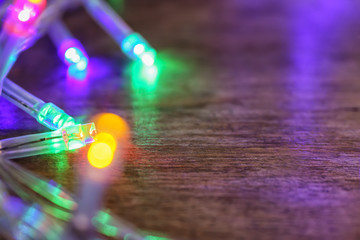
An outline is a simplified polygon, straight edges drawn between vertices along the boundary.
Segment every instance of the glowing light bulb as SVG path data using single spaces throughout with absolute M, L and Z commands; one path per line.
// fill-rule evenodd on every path
M 111 148 L 108 144 L 101 142 L 98 143 L 96 142 L 91 145 L 91 146 L 88 152 L 88 158 L 89 162 L 93 167 L 98 168 L 104 168 L 110 165 L 113 159 L 114 155 L 114 154 Z
M 129 35 L 122 41 L 121 45 L 123 52 L 131 58 L 135 60 L 138 59 L 144 64 L 148 66 L 152 66 L 155 62 L 156 52 L 139 33 L 133 33 Z
M 25 8 L 27 9 L 25 9 L 21 11 L 20 12 L 18 15 L 18 19 L 23 22 L 25 22 L 29 20 L 31 16 L 31 9 Z
M 86 72 L 84 72 L 87 68 L 89 61 L 88 57 L 81 43 L 76 39 L 72 35 L 70 31 L 67 27 L 61 20 L 57 20 L 52 23 L 49 28 L 48 33 L 51 39 L 56 46 L 58 50 L 58 55 L 62 60 L 68 67 L 68 76 L 74 79 L 79 80 L 83 80 L 86 76 Z
M 134 48 L 134 53 L 137 55 L 139 55 L 143 53 L 145 49 L 144 45 L 142 44 L 137 44 Z
M 87 69 L 88 63 L 89 61 L 87 55 L 78 41 L 74 39 L 68 39 L 62 43 L 59 49 L 59 55 L 63 60 L 65 64 L 72 68 L 72 71 L 83 71 Z
M 153 54 L 150 53 L 146 53 L 142 55 L 141 59 L 144 64 L 148 66 L 152 66 L 154 63 L 155 62 Z
M 82 50 L 76 47 L 70 47 L 65 51 L 64 58 L 65 63 L 69 66 L 75 65 L 76 66 L 76 70 L 81 71 L 85 70 L 87 68 L 88 64 L 88 60 Z
M 30 3 L 39 4 L 45 1 L 41 0 L 28 0 Z
M 123 124 L 124 120 L 115 114 L 100 114 L 96 119 L 107 122 L 107 126 L 102 126 L 102 129 L 106 132 L 98 131 L 100 132 L 96 138 L 96 140 L 90 147 L 87 155 L 89 164 L 87 166 L 85 170 L 80 172 L 82 176 L 82 184 L 78 199 L 78 208 L 74 214 L 72 222 L 74 230 L 79 230 L 84 233 L 88 232 L 92 233 L 93 220 L 95 215 L 99 210 L 99 206 L 101 206 L 101 201 L 105 188 L 118 171 L 118 168 L 122 162 L 123 151 L 122 148 L 117 149 L 116 144 L 121 143 L 118 141 L 125 140 L 120 138 L 121 136 L 125 136 L 124 131 L 124 126 L 118 126 L 114 124 L 118 123 Z M 95 121 L 96 126 L 99 121 Z M 120 134 L 119 130 L 122 131 Z M 112 134 L 113 132 L 116 136 Z M 69 239 L 65 237 L 64 239 Z
M 113 160 L 115 152 L 118 156 L 119 153 L 117 149 L 118 143 L 121 142 L 121 147 L 124 147 L 126 142 L 129 138 L 129 128 L 126 122 L 120 117 L 114 114 L 108 113 L 95 116 L 94 120 L 98 133 L 95 137 L 95 142 L 91 146 L 88 152 L 88 160 L 91 165 L 96 168 L 104 168 L 110 165 Z
M 76 65 L 77 70 L 82 71 L 84 71 L 87 67 L 88 63 L 87 59 L 81 59 Z
M 44 9 L 46 5 L 46 0 L 16 0 L 13 5 L 13 13 L 19 13 L 18 15 L 18 19 L 22 22 L 26 22 L 30 20 L 30 19 L 35 20 L 41 13 Z
M 70 47 L 72 48 L 67 49 L 65 53 L 65 58 L 68 62 L 73 63 L 77 63 L 79 62 L 81 58 L 78 53 L 78 49 L 74 48 L 75 47 Z
M 110 113 L 104 113 L 106 114 L 101 114 L 97 116 L 95 116 L 94 121 L 97 129 L 99 133 L 107 133 L 111 135 L 116 139 L 121 139 L 128 140 L 130 136 L 130 130 L 128 125 L 125 120 L 120 117 L 117 115 Z
M 100 174 L 95 168 L 105 169 L 104 168 L 110 169 L 106 171 L 106 172 L 113 168 L 107 167 L 110 165 L 119 164 L 122 158 L 122 149 L 126 147 L 126 144 L 129 137 L 129 128 L 126 122 L 120 117 L 114 114 L 107 113 L 95 116 L 94 121 L 98 133 L 95 137 L 95 142 L 91 146 L 88 152 L 88 160 L 91 166 L 94 167 L 89 173 L 91 178 L 97 181 L 104 181 L 110 177 L 104 172 Z M 113 163 L 114 156 L 117 161 Z M 121 148 L 117 149 L 119 145 Z
M 8 12 L 5 18 L 4 23 L 4 30 L 8 33 L 13 35 L 22 36 L 27 36 L 32 34 L 35 32 L 34 27 L 35 22 L 45 8 L 46 4 L 46 0 L 15 0 L 13 4 L 8 8 Z
M 69 80 L 73 80 L 81 82 L 86 80 L 87 78 L 88 71 L 87 68 L 84 69 L 81 64 L 83 63 L 79 62 L 81 63 L 77 63 L 79 64 L 69 66 L 67 72 L 67 79 Z M 75 87 L 74 85 L 73 87 Z
M 102 133 L 97 134 L 95 138 L 96 140 L 96 142 L 101 142 L 107 144 L 111 148 L 113 152 L 115 152 L 117 145 L 116 141 L 112 135 L 107 133 L 102 132 Z

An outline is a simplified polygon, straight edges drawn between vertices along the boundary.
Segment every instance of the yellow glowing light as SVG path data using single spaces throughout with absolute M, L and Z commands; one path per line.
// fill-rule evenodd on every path
M 101 133 L 97 134 L 95 138 L 97 143 L 104 143 L 108 145 L 111 149 L 114 153 L 115 152 L 117 145 L 116 141 L 112 135 L 102 132 L 104 133 Z
M 107 167 L 112 163 L 115 153 L 118 154 L 117 148 L 118 144 L 122 148 L 126 148 L 128 139 L 129 140 L 130 132 L 129 128 L 126 122 L 120 117 L 114 114 L 109 113 L 106 113 L 95 116 L 93 119 L 97 129 L 98 134 L 95 137 L 95 142 L 91 146 L 88 152 L 88 160 L 91 165 L 96 168 L 103 168 Z
M 113 159 L 114 155 L 114 154 L 111 148 L 112 147 L 107 144 L 102 142 L 96 142 L 91 145 L 91 146 L 88 152 L 88 160 L 90 164 L 94 167 L 99 168 L 104 168 L 110 165 Z
M 114 114 L 110 113 L 104 113 L 106 114 L 101 114 L 95 117 L 94 121 L 98 132 L 101 133 L 101 132 L 110 134 L 111 135 L 117 140 L 127 140 L 130 136 L 130 132 L 129 127 L 124 119 Z
M 31 3 L 38 4 L 43 2 L 47 2 L 43 0 L 27 0 Z

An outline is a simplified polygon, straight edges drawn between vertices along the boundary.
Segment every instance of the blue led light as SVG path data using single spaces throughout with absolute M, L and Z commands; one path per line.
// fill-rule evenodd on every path
M 68 67 L 67 74 L 68 79 L 70 79 L 78 81 L 85 81 L 87 79 L 88 73 L 88 69 L 83 70 L 79 70 L 79 69 L 78 65 L 72 65 Z

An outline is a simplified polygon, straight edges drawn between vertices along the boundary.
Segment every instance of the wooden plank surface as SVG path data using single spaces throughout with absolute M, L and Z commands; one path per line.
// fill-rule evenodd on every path
M 88 80 L 80 84 L 66 78 L 65 68 L 57 58 L 55 49 L 46 37 L 22 55 L 10 75 L 13 80 L 36 95 L 61 107 L 81 121 L 86 121 L 99 112 L 114 112 L 124 117 L 131 124 L 133 144 L 124 165 L 124 172 L 111 186 L 106 195 L 106 203 L 115 213 L 142 229 L 178 239 L 360 239 L 359 151 L 360 115 L 360 29 L 359 4 L 355 1 L 333 0 L 294 1 L 278 0 L 201 0 L 197 1 L 189 0 L 134 0 L 127 1 L 122 11 L 125 19 L 137 31 L 142 33 L 159 52 L 158 79 L 149 72 L 146 77 L 139 75 L 138 69 L 131 68 L 114 42 L 80 9 L 66 15 L 65 20 L 74 33 L 83 43 L 91 57 L 92 65 Z M 16 160 L 19 164 L 45 177 L 53 179 L 75 192 L 78 183 L 76 172 L 81 170 L 86 158 L 84 152 L 60 154 Z M 1 98 L 0 125 L 2 138 L 47 130 Z

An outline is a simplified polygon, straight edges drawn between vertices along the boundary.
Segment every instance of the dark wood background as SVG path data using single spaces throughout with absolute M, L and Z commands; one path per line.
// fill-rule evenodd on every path
M 97 113 L 112 112 L 123 116 L 129 123 L 132 129 L 133 144 L 124 163 L 124 173 L 116 179 L 107 192 L 105 204 L 118 215 L 144 230 L 177 239 L 360 239 L 359 149 L 360 131 L 360 7 L 358 1 L 336 0 L 290 1 L 284 0 L 132 0 L 115 6 L 132 28 L 143 34 L 158 51 L 161 61 L 158 81 L 140 79 L 128 68 L 129 63 L 116 45 L 89 17 L 82 9 L 67 13 L 64 19 L 75 36 L 81 40 L 91 57 L 92 66 L 88 80 L 80 84 L 66 78 L 65 68 L 57 57 L 55 49 L 47 37 L 43 38 L 31 49 L 22 54 L 10 75 L 12 80 L 43 99 L 55 103 L 84 123 Z M 86 159 L 82 151 L 21 159 L 16 162 L 42 176 L 56 180 L 72 191 L 77 191 L 77 174 Z M 1 98 L 0 125 L 2 138 L 48 130 Z

